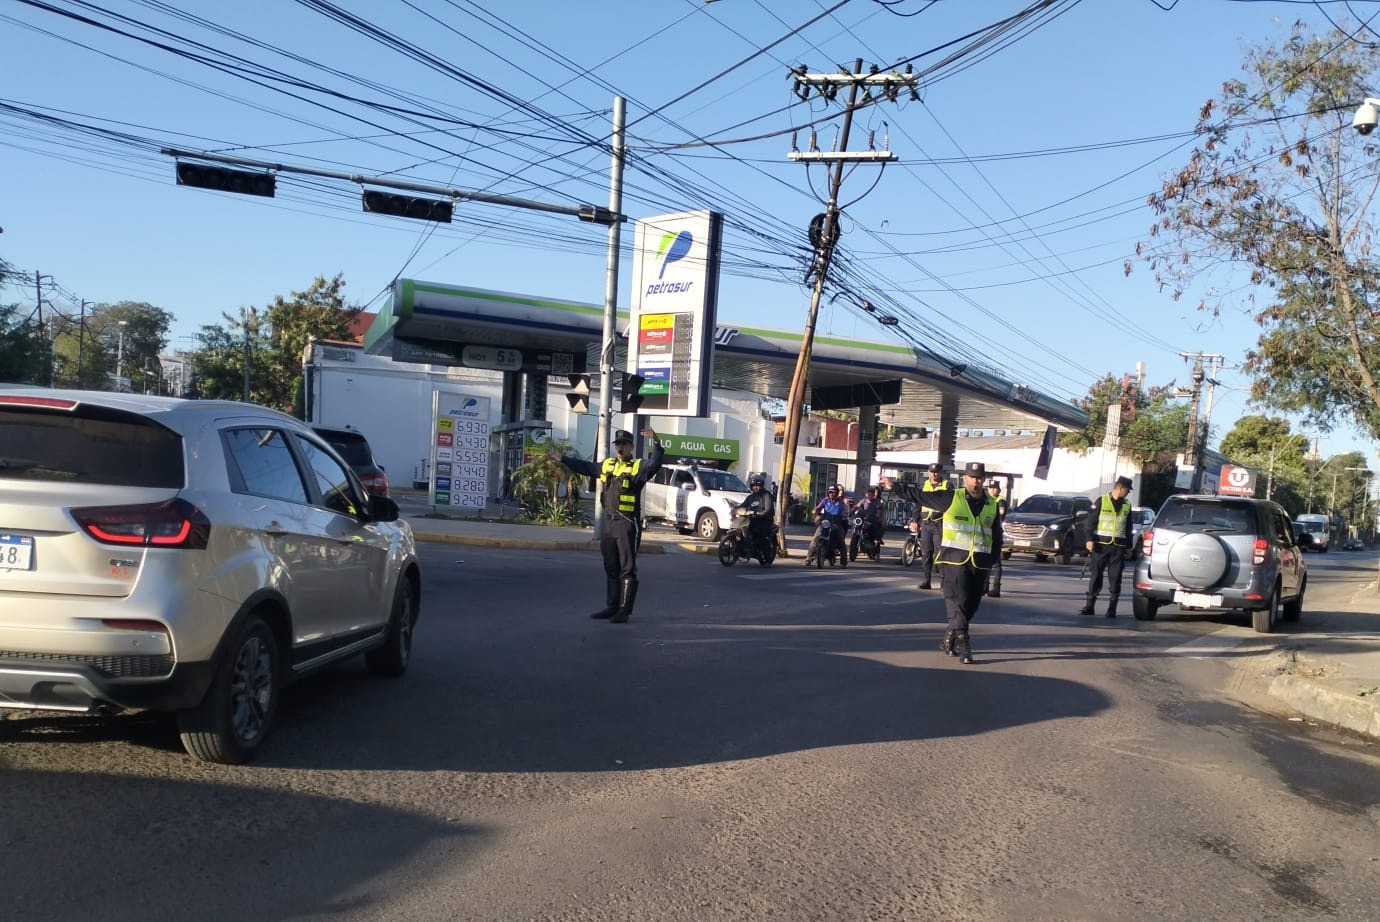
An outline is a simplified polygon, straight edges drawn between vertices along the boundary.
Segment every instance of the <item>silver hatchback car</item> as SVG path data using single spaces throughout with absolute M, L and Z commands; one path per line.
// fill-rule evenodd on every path
M 1307 584 L 1307 567 L 1287 513 L 1278 504 L 1264 500 L 1206 495 L 1176 495 L 1168 498 L 1143 536 L 1143 549 L 1135 570 L 1133 609 L 1137 620 L 1152 620 L 1161 606 L 1171 602 L 1186 610 L 1238 609 L 1250 611 L 1254 630 L 1268 634 L 1279 621 L 1294 621 L 1300 617 Z
M 266 738 L 285 682 L 309 671 L 360 653 L 373 674 L 401 676 L 408 664 L 419 607 L 420 576 L 412 532 L 391 499 L 369 495 L 347 465 L 301 420 L 251 404 L 0 386 L 0 708 L 92 712 L 149 709 L 176 712 L 182 743 L 194 757 L 234 764 L 251 759 Z

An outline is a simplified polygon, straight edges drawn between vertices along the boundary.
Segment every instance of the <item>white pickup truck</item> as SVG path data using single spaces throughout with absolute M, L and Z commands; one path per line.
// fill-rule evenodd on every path
M 721 469 L 681 463 L 665 464 L 643 488 L 642 511 L 645 519 L 669 523 L 685 534 L 692 532 L 705 540 L 716 541 L 732 522 L 732 509 L 746 498 L 750 488 L 735 474 Z

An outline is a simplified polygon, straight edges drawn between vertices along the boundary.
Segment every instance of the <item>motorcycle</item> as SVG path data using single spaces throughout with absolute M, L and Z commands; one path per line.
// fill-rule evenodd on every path
M 908 536 L 902 547 L 900 560 L 900 564 L 907 567 L 911 566 L 919 556 L 920 552 L 920 547 L 919 536 L 917 531 L 912 530 Z
M 879 561 L 883 542 L 881 537 L 874 537 L 874 528 L 860 515 L 855 515 L 852 520 L 848 538 L 849 548 L 848 556 L 850 561 L 856 561 L 860 553 L 873 561 Z
M 756 559 L 763 568 L 771 566 L 776 556 L 776 528 L 773 523 L 771 538 L 765 541 L 755 538 L 749 527 L 752 516 L 748 510 L 737 508 L 734 513 L 731 527 L 726 531 L 719 544 L 717 557 L 723 566 L 730 567 L 740 560 Z
M 805 565 L 809 566 L 813 563 L 817 568 L 822 569 L 826 558 L 831 566 L 838 565 L 844 567 L 848 566 L 848 555 L 845 543 L 843 522 L 841 517 L 831 516 L 822 516 L 818 524 L 805 559 Z

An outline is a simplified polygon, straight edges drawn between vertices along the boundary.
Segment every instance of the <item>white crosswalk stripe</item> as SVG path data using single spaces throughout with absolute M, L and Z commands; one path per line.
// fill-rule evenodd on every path
M 1163 652 L 1167 656 L 1181 656 L 1191 658 L 1209 658 L 1232 652 L 1238 649 L 1245 643 L 1247 638 L 1239 636 L 1228 636 L 1226 632 L 1214 632 L 1168 649 Z

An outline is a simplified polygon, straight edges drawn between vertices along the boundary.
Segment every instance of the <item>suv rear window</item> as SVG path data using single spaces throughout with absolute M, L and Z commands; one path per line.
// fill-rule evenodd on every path
M 362 436 L 343 433 L 325 432 L 316 433 L 333 448 L 347 464 L 355 468 L 376 466 L 367 440 Z
M 1175 529 L 1181 531 L 1244 534 L 1256 533 L 1254 510 L 1249 505 L 1228 503 L 1217 501 L 1203 502 L 1181 501 L 1168 503 L 1156 518 L 1155 526 Z
M 0 479 L 91 483 L 108 485 L 179 489 L 186 485 L 182 436 L 143 416 L 96 406 L 78 405 L 75 409 L 60 411 L 0 408 Z

